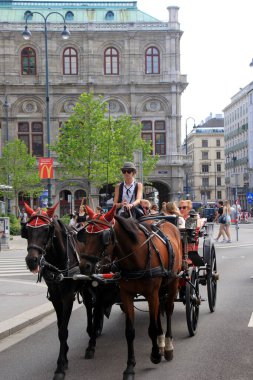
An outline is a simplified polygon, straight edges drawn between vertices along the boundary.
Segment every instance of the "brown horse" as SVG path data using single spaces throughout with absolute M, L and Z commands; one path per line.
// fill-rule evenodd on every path
M 77 239 L 85 240 L 85 257 L 81 258 L 82 264 L 88 274 L 94 273 L 94 258 L 101 263 L 106 254 L 111 254 L 113 258 L 113 268 L 121 274 L 119 282 L 121 299 L 126 317 L 126 323 L 125 332 L 128 348 L 127 366 L 123 374 L 123 380 L 133 380 L 135 363 L 134 344 L 135 333 L 134 324 L 134 298 L 138 295 L 143 295 L 148 303 L 150 320 L 148 332 L 152 342 L 151 361 L 156 364 L 161 361 L 161 353 L 163 353 L 166 360 L 171 360 L 173 356 L 173 351 L 171 325 L 171 319 L 174 308 L 174 300 L 178 291 L 178 274 L 181 270 L 182 260 L 182 245 L 179 230 L 171 223 L 164 220 L 157 221 L 151 220 L 141 223 L 132 218 L 127 219 L 117 216 L 112 219 L 115 209 L 104 215 L 102 222 L 98 215 L 94 215 L 93 210 L 86 206 L 90 218 L 84 230 L 79 231 Z M 165 311 L 167 323 L 165 337 L 163 334 L 160 316 L 161 311 Z M 110 250 L 106 249 L 103 241 L 107 241 Z

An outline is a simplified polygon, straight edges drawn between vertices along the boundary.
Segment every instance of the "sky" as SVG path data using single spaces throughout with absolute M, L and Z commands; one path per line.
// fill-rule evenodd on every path
M 168 21 L 168 15 L 167 6 L 179 6 L 178 18 L 180 29 L 184 32 L 181 38 L 181 74 L 186 74 L 188 85 L 181 98 L 182 110 L 182 132 L 184 136 L 186 120 L 187 120 L 188 133 L 194 124 L 199 125 L 210 115 L 223 114 L 223 110 L 230 102 L 234 95 L 253 80 L 253 67 L 249 66 L 253 56 L 253 0 L 171 0 L 137 0 L 137 5 L 139 9 L 163 21 Z

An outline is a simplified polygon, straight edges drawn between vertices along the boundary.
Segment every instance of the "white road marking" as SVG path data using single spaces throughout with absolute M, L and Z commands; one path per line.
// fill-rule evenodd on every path
M 252 312 L 251 316 L 248 326 L 249 327 L 253 327 L 253 314 Z

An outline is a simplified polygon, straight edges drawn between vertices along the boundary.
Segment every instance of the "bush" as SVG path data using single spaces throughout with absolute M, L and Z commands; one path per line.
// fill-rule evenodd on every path
M 15 236 L 20 235 L 21 231 L 20 224 L 20 222 L 18 218 L 16 218 L 16 216 L 11 214 L 9 217 L 10 217 L 10 235 L 14 235 Z

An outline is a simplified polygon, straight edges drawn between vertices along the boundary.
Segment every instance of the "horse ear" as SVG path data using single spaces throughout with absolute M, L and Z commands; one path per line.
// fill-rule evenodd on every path
M 55 210 L 58 206 L 59 204 L 59 203 L 58 201 L 55 205 L 50 208 L 47 208 L 47 215 L 51 218 L 53 217 Z
M 113 220 L 115 213 L 116 209 L 116 205 L 115 205 L 104 215 L 104 219 L 108 222 L 111 222 Z
M 33 214 L 34 212 L 34 211 L 28 204 L 24 202 L 24 206 L 26 211 L 29 216 Z
M 90 219 L 92 219 L 95 214 L 95 212 L 88 206 L 86 205 L 84 206 L 86 211 L 87 212 Z

